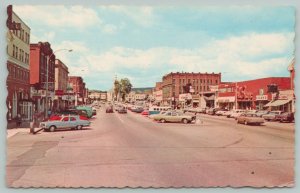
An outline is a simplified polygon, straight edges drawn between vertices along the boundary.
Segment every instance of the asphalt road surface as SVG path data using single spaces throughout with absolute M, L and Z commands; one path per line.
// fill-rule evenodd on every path
M 237 124 L 234 120 L 223 117 L 217 117 L 206 115 L 199 115 L 196 124 L 166 123 L 157 123 L 146 117 L 130 112 L 123 114 L 114 113 L 106 114 L 104 108 L 98 110 L 97 116 L 93 118 L 91 127 L 83 130 L 68 130 L 53 132 L 41 132 L 35 135 L 21 132 L 7 139 L 7 186 L 12 187 L 203 187 L 230 186 L 234 187 L 249 186 L 261 187 L 288 186 L 293 186 L 295 177 L 294 170 L 294 123 L 279 123 L 269 122 L 262 126 L 252 126 Z

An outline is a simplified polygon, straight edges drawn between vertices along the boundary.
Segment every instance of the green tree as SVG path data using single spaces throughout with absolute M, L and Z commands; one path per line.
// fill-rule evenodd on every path
M 120 84 L 121 85 L 120 90 L 120 95 L 123 101 L 125 101 L 125 98 L 127 94 L 129 94 L 132 88 L 132 84 L 131 84 L 129 79 L 127 78 L 123 78 L 125 79 L 121 79 Z

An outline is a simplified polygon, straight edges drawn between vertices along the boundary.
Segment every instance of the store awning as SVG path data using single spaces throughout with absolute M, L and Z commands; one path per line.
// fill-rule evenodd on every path
M 215 96 L 213 95 L 209 97 L 205 96 L 204 97 L 205 100 L 209 101 L 210 100 L 214 100 L 215 98 Z
M 274 100 L 276 101 L 272 101 L 266 104 L 264 107 L 276 106 L 280 106 L 285 104 L 291 101 L 292 100 Z

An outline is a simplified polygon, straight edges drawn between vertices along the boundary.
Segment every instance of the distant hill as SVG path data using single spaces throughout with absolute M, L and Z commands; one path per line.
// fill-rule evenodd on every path
M 145 87 L 141 88 L 132 88 L 131 91 L 133 91 L 137 93 L 146 93 L 144 92 L 148 93 L 151 92 L 154 87 Z

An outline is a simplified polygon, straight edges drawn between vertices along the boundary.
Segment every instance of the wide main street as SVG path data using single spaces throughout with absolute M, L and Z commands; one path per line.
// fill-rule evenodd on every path
M 295 177 L 294 170 L 294 152 L 295 148 L 294 129 L 294 123 L 282 123 L 268 122 L 263 126 L 253 126 L 238 124 L 234 120 L 223 117 L 210 116 L 201 114 L 196 116 L 199 120 L 194 124 L 168 123 L 157 123 L 148 118 L 130 111 L 126 114 L 112 113 L 105 113 L 105 107 L 101 107 L 92 121 L 91 127 L 81 130 L 68 130 L 52 132 L 41 132 L 33 136 L 27 132 L 20 132 L 7 139 L 7 186 L 12 187 L 130 187 L 195 187 L 232 186 L 236 187 L 245 186 L 269 187 L 278 186 L 293 186 Z

